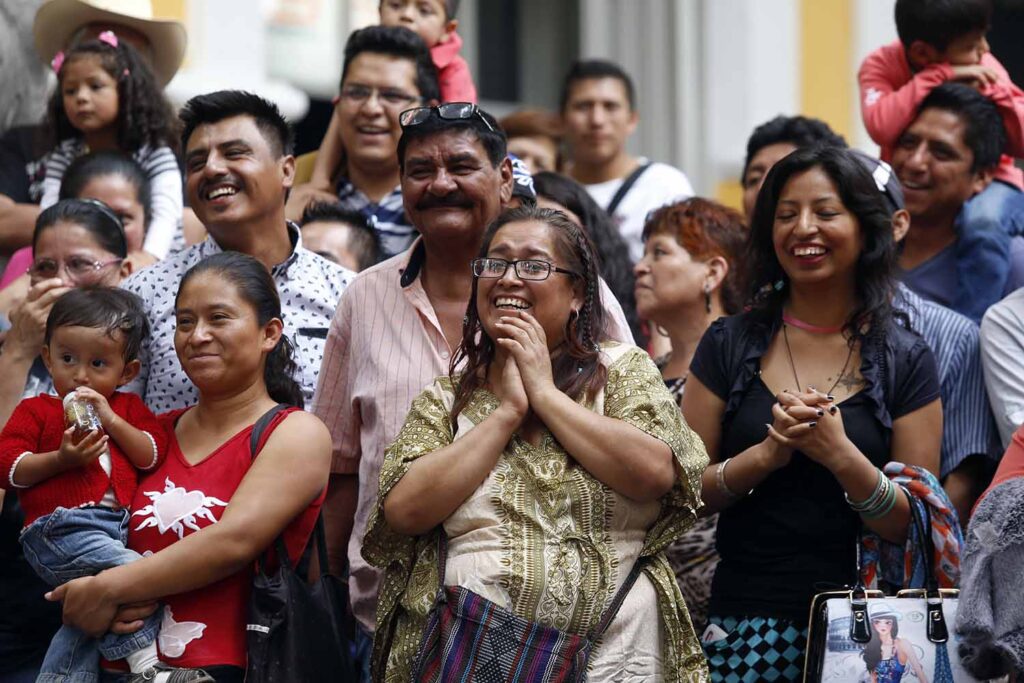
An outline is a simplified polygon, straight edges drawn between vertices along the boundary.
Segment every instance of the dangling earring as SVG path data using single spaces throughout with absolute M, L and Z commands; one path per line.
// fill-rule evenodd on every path
M 463 319 L 463 325 L 466 326 L 469 324 L 469 319 L 468 315 L 465 315 Z
M 706 312 L 710 314 L 712 311 L 710 286 L 705 283 L 704 290 Z

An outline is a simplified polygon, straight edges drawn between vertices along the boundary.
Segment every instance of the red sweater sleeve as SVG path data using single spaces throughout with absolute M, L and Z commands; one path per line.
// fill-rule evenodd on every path
M 948 64 L 934 64 L 911 76 L 901 46 L 898 42 L 880 48 L 866 57 L 858 72 L 862 116 L 866 130 L 874 141 L 884 148 L 892 147 L 901 133 L 913 120 L 919 105 L 932 90 L 950 79 L 953 74 Z
M 1004 153 L 1014 157 L 1024 158 L 1024 92 L 1011 81 L 1008 73 L 998 60 L 989 53 L 982 58 L 982 65 L 991 68 L 998 73 L 998 81 L 984 90 L 983 94 L 994 102 L 999 108 L 1004 124 L 1008 138 L 1008 145 Z
M 128 392 L 117 392 L 119 407 L 117 411 L 130 425 L 149 434 L 153 438 L 157 451 L 157 457 L 156 464 L 144 471 L 151 471 L 162 463 L 167 453 L 168 437 L 165 424 L 155 416 L 138 395 Z
M 15 490 L 11 483 L 12 468 L 15 462 L 22 453 L 29 452 L 38 452 L 44 427 L 44 422 L 40 413 L 35 410 L 36 399 L 27 399 L 20 402 L 14 411 L 0 434 L 0 488 L 7 490 Z
M 477 102 L 477 93 L 468 64 L 462 57 L 456 56 L 449 64 L 438 72 L 441 97 L 443 102 Z

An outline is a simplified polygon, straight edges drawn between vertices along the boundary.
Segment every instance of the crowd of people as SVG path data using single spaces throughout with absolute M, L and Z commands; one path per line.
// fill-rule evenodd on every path
M 47 0 L 36 16 L 36 46 L 57 77 L 45 123 L 7 131 L 0 142 L 0 244 L 8 261 L 0 283 L 0 585 L 0 683 L 228 682 L 246 679 L 247 608 L 258 559 L 276 552 L 302 567 L 318 518 L 325 522 L 328 565 L 309 570 L 348 577 L 350 626 L 336 635 L 361 680 L 543 680 L 752 682 L 803 680 L 811 601 L 823 587 L 922 588 L 912 521 L 923 516 L 942 545 L 941 579 L 961 588 L 958 655 L 977 677 L 1024 675 L 1024 625 L 1017 558 L 1024 557 L 1024 382 L 1024 173 L 1024 96 L 988 49 L 991 0 L 895 0 L 896 41 L 869 54 L 859 71 L 864 121 L 880 155 L 854 150 L 822 120 L 781 114 L 750 132 L 741 174 L 741 208 L 696 196 L 683 171 L 626 151 L 640 120 L 632 77 L 613 62 L 583 59 L 568 67 L 557 112 L 526 109 L 499 120 L 480 107 L 457 30 L 457 0 L 380 0 L 380 23 L 349 35 L 334 112 L 309 172 L 300 179 L 291 128 L 274 104 L 250 92 L 218 91 L 195 96 L 175 114 L 161 91 L 184 58 L 184 29 L 138 9 L 147 3 Z M 930 680 L 892 609 L 878 607 L 860 681 Z M 867 550 L 899 557 L 895 570 L 861 561 Z

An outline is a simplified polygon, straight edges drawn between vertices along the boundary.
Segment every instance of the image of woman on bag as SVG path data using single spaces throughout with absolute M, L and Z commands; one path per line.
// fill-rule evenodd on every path
M 141 627 L 140 616 L 154 610 L 139 605 L 161 600 L 164 611 L 158 642 L 161 660 L 174 667 L 202 668 L 219 683 L 241 683 L 247 676 L 247 610 L 253 587 L 255 562 L 282 537 L 291 562 L 296 562 L 314 529 L 328 477 L 331 444 L 328 430 L 316 417 L 299 409 L 303 401 L 300 387 L 292 378 L 291 346 L 282 333 L 280 300 L 267 268 L 257 260 L 236 252 L 223 252 L 200 262 L 183 276 L 175 304 L 175 350 L 185 372 L 199 391 L 198 405 L 162 415 L 170 440 L 166 462 L 139 482 L 129 524 L 129 546 L 147 558 L 59 586 L 49 597 L 63 600 L 63 620 L 89 633 L 130 632 Z M 255 450 L 250 442 L 254 424 L 279 404 L 292 406 L 275 414 L 264 430 Z M 109 673 L 101 681 L 123 681 L 124 677 Z
M 706 444 L 712 464 L 704 473 L 702 494 L 707 510 L 720 512 L 716 538 L 721 559 L 713 579 L 705 646 L 713 681 L 801 681 L 811 601 L 822 585 L 851 586 L 857 578 L 856 546 L 862 529 L 896 545 L 905 543 L 911 518 L 910 503 L 881 469 L 892 460 L 938 472 L 942 420 L 936 365 L 929 347 L 891 307 L 896 267 L 891 215 L 871 175 L 847 149 L 812 148 L 795 151 L 772 167 L 757 198 L 748 247 L 752 309 L 738 315 L 719 319 L 706 331 L 693 358 L 683 402 L 684 417 Z
M 502 214 L 487 230 L 480 257 L 472 262 L 474 281 L 461 344 L 449 376 L 440 377 L 418 396 L 397 439 L 387 450 L 381 474 L 380 496 L 363 545 L 364 557 L 386 571 L 378 605 L 373 674 L 374 681 L 431 681 L 478 676 L 494 680 L 599 682 L 620 680 L 707 681 L 704 659 L 664 549 L 694 523 L 699 509 L 699 477 L 708 459 L 697 436 L 687 428 L 655 365 L 641 348 L 605 341 L 596 252 L 583 231 L 559 211 L 522 207 Z
M 900 615 L 883 602 L 873 606 L 869 613 L 871 628 L 871 639 L 865 647 L 863 655 L 871 683 L 900 683 L 906 670 L 911 668 L 919 683 L 929 683 L 929 679 L 925 673 L 911 642 L 898 636 L 899 632 L 898 620 Z

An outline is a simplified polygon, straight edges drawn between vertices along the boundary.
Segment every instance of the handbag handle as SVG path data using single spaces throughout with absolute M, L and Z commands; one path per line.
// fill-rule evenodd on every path
M 267 428 L 278 413 L 288 408 L 287 404 L 279 403 L 267 411 L 254 423 L 250 437 L 250 452 L 254 462 L 258 454 L 260 441 Z M 292 571 L 291 563 L 283 537 L 283 533 L 275 539 L 273 547 L 277 554 L 279 562 L 287 570 Z M 321 549 L 321 563 L 326 557 L 326 552 L 320 542 L 323 534 L 322 521 L 318 515 L 317 525 L 317 541 Z M 264 573 L 267 562 L 266 551 L 258 559 L 259 570 Z
M 608 628 L 647 562 L 647 558 L 638 556 L 631 569 L 629 574 L 614 596 L 608 606 L 601 615 L 596 625 L 587 635 L 589 640 L 594 641 L 600 638 Z M 438 573 L 439 581 L 436 602 L 441 603 L 446 602 L 445 583 L 448 544 L 448 538 L 442 524 L 437 527 L 438 543 L 437 553 L 438 559 Z
M 907 498 L 910 510 L 911 524 L 916 531 L 923 557 L 927 611 L 927 620 L 926 629 L 929 640 L 935 644 L 948 641 L 948 629 L 942 609 L 942 600 L 934 570 L 934 548 L 930 533 L 930 515 L 927 505 L 921 505 L 924 509 L 923 515 L 910 491 L 904 485 L 898 485 Z M 871 637 L 869 623 L 867 595 L 863 580 L 863 560 L 861 546 L 862 531 L 858 538 L 856 553 L 857 563 L 857 580 L 850 597 L 852 618 L 850 638 L 858 643 L 868 643 Z
M 934 546 L 930 531 L 930 514 L 927 505 L 921 505 L 924 509 L 923 517 L 910 492 L 905 487 L 901 487 L 907 496 L 911 511 L 912 521 L 917 531 L 924 553 L 925 590 L 926 600 L 926 634 L 931 643 L 944 643 L 948 641 L 949 635 L 942 605 L 942 598 L 934 570 Z

